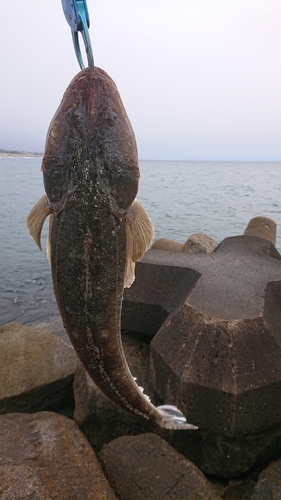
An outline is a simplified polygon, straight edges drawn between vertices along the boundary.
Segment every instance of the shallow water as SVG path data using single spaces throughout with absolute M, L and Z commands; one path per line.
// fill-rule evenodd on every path
M 184 242 L 191 233 L 202 232 L 221 242 L 226 236 L 242 235 L 250 219 L 258 215 L 270 217 L 279 225 L 281 224 L 281 163 L 191 162 L 147 162 L 140 162 L 141 176 L 138 198 L 149 214 L 155 227 L 155 239 L 162 237 Z M 25 228 L 25 219 L 31 208 L 44 192 L 40 168 L 41 158 L 6 158 L 0 157 L 0 254 L 1 258 L 0 279 L 0 324 L 13 321 L 29 324 L 50 321 L 58 317 L 58 313 L 52 289 L 51 275 L 45 252 L 40 252 L 33 240 L 29 236 Z M 43 248 L 46 244 L 47 223 L 43 230 Z M 277 234 L 277 248 L 281 252 L 281 236 Z

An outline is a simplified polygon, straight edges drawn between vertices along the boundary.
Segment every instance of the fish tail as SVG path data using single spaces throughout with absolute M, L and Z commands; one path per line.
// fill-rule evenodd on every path
M 195 430 L 199 428 L 191 424 L 187 423 L 186 419 L 183 414 L 176 406 L 170 405 L 163 405 L 156 408 L 161 415 L 161 419 L 157 423 L 163 428 L 173 430 Z

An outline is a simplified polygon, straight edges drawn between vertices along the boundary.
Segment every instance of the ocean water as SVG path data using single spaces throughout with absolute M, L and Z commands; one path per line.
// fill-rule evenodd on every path
M 140 161 L 141 177 L 138 198 L 149 214 L 155 227 L 155 239 L 163 237 L 184 243 L 190 234 L 199 232 L 207 234 L 220 243 L 225 237 L 242 234 L 251 218 L 260 215 L 272 218 L 277 223 L 277 248 L 281 253 L 281 237 L 278 232 L 281 221 L 281 163 L 233 162 L 190 162 Z M 43 193 L 42 175 L 40 171 L 41 158 L 22 158 L 0 157 L 0 324 L 12 321 L 28 324 L 37 324 L 54 320 L 59 316 L 52 288 L 51 275 L 45 252 L 40 252 L 33 240 L 29 236 L 25 227 L 25 220 L 30 210 Z M 43 230 L 42 241 L 45 248 L 47 236 L 47 223 Z

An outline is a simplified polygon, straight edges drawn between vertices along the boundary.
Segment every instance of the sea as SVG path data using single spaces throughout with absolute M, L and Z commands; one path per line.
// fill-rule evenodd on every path
M 277 249 L 281 253 L 281 235 L 278 230 L 281 224 L 281 162 L 197 162 L 175 161 L 140 161 L 141 178 L 137 197 L 149 214 L 155 229 L 155 240 L 162 237 L 184 243 L 192 233 L 203 233 L 220 242 L 228 236 L 242 235 L 251 218 L 260 215 L 271 218 L 277 223 Z M 0 157 L 0 325 L 9 322 L 37 325 L 54 321 L 59 315 L 53 292 L 51 274 L 45 251 L 40 252 L 34 241 L 30 238 L 25 226 L 25 220 L 30 210 L 44 192 L 40 157 Z M 45 224 L 42 236 L 43 243 L 42 248 L 46 246 L 48 224 Z

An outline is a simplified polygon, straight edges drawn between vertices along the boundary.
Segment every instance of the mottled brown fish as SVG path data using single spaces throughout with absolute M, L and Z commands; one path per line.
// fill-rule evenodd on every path
M 153 228 L 149 218 L 142 206 L 135 199 L 138 188 L 139 170 L 135 136 L 115 83 L 103 70 L 96 68 L 91 71 L 84 69 L 72 80 L 49 127 L 42 167 L 46 194 L 39 201 L 31 211 L 27 219 L 27 228 L 39 247 L 42 227 L 46 218 L 50 215 L 49 254 L 55 295 L 64 326 L 81 361 L 96 384 L 110 399 L 123 408 L 146 419 L 151 419 L 164 428 L 193 428 L 175 407 L 154 407 L 136 384 L 128 368 L 122 347 L 120 329 L 123 286 L 130 286 L 134 278 L 134 262 L 142 257 L 153 237 Z

